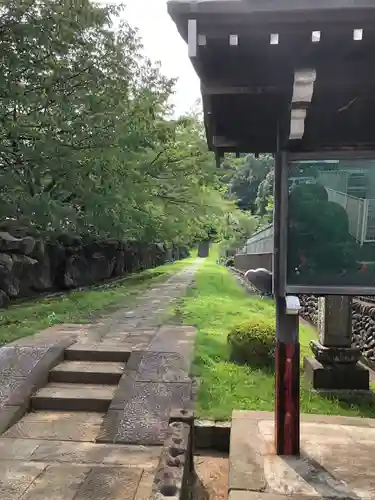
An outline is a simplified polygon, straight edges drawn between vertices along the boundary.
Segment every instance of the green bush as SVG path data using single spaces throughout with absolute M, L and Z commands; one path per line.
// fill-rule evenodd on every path
M 254 318 L 245 322 L 235 325 L 231 330 L 227 338 L 230 349 L 230 359 L 235 362 L 261 368 L 264 367 L 272 367 L 274 363 L 276 335 L 274 322 L 266 319 L 258 318 Z

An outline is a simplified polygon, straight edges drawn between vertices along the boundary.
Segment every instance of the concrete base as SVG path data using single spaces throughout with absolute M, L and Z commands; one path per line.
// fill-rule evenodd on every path
M 353 364 L 323 365 L 314 358 L 304 357 L 304 368 L 305 376 L 309 381 L 314 389 L 319 390 L 369 390 L 370 387 L 369 382 L 370 381 L 369 370 L 359 363 Z
M 375 419 L 348 417 L 336 417 L 320 415 L 301 415 L 301 455 L 293 457 L 276 455 L 274 443 L 274 413 L 261 412 L 234 411 L 232 415 L 232 426 L 230 450 L 229 493 L 229 500 L 317 500 L 321 499 L 352 500 L 375 500 L 375 476 L 373 472 L 375 465 L 375 456 L 373 452 L 375 441 Z

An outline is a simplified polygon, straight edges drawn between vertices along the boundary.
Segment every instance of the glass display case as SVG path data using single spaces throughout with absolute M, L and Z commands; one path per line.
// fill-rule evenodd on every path
M 338 158 L 332 157 L 328 159 L 290 159 L 287 163 L 287 184 L 288 188 L 286 274 L 286 285 L 289 290 L 298 287 L 311 292 L 332 293 L 336 287 L 338 293 L 357 293 L 359 288 L 375 289 L 375 158 Z

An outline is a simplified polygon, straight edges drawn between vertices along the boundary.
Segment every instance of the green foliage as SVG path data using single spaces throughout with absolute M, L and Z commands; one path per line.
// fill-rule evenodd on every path
M 300 268 L 304 272 L 312 273 L 321 272 L 340 272 L 358 269 L 357 259 L 361 248 L 349 234 L 349 223 L 348 216 L 344 208 L 333 202 L 329 202 L 327 193 L 323 186 L 311 184 L 297 187 L 291 192 L 289 207 L 290 212 L 289 239 L 288 265 L 290 269 Z
M 276 335 L 274 322 L 261 317 L 253 317 L 245 322 L 238 323 L 233 327 L 228 335 L 228 341 L 230 348 L 230 354 L 231 360 L 239 363 L 243 363 L 255 367 L 265 367 L 272 366 L 275 353 L 275 341 Z
M 304 202 L 312 202 L 319 201 L 328 202 L 328 194 L 325 188 L 320 184 L 306 184 L 295 187 L 289 195 L 289 206 L 298 211 L 300 204 Z
M 223 201 L 224 186 L 212 154 L 207 149 L 202 121 L 197 114 L 171 120 L 169 99 L 174 90 L 174 81 L 163 76 L 159 67 L 145 58 L 136 31 L 125 21 L 126 13 L 122 7 L 108 7 L 89 0 L 78 0 L 73 3 L 67 0 L 4 0 L 0 12 L 2 78 L 0 82 L 0 222 L 11 221 L 42 232 L 64 232 L 100 237 L 114 237 L 152 242 L 167 241 L 179 244 L 206 237 L 208 231 L 220 235 L 225 208 Z
M 257 158 L 253 155 L 248 155 L 239 159 L 227 157 L 223 166 L 226 171 L 226 177 L 228 184 L 228 189 L 231 196 L 235 198 L 240 209 L 263 215 L 265 213 L 259 210 L 259 204 L 257 201 L 259 187 L 273 169 L 274 162 L 272 156 L 268 155 L 261 155 Z M 266 194 L 272 196 L 272 182 L 271 185 L 271 191 Z
M 227 340 L 228 333 L 238 322 L 247 322 L 249 317 L 261 317 L 268 321 L 275 321 L 275 310 L 274 301 L 260 298 L 255 295 L 245 293 L 231 273 L 225 267 L 216 265 L 217 256 L 213 250 L 208 258 L 200 265 L 196 276 L 195 285 L 179 303 L 180 315 L 185 324 L 194 325 L 197 329 L 195 357 L 193 368 L 194 376 L 199 377 L 199 389 L 196 408 L 199 419 L 226 420 L 231 418 L 233 410 L 274 411 L 274 394 L 275 378 L 273 371 L 229 362 L 229 346 Z M 369 399 L 350 396 L 346 401 L 335 398 L 328 399 L 311 390 L 310 385 L 301 373 L 301 413 L 361 416 L 366 417 L 373 417 L 375 408 L 374 398 Z M 316 331 L 302 322 L 299 331 L 301 354 L 301 369 L 303 373 L 303 358 L 311 355 L 310 342 L 316 338 Z
M 243 245 L 247 239 L 251 237 L 258 227 L 259 222 L 257 217 L 253 216 L 247 212 L 242 211 L 238 209 L 234 211 L 233 206 L 230 212 L 230 205 L 228 208 L 227 215 L 224 220 L 224 225 L 221 233 L 224 246 L 228 249 L 235 249 Z
M 274 168 L 268 172 L 266 176 L 259 185 L 257 193 L 256 203 L 257 209 L 257 213 L 265 219 L 265 223 L 269 223 L 272 222 L 273 216 L 273 195 L 274 173 Z
M 225 262 L 225 266 L 230 267 L 234 267 L 234 257 L 229 257 Z

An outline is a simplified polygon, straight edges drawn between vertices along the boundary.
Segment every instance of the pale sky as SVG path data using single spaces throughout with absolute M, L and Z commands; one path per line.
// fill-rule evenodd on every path
M 123 2 L 115 0 L 109 0 L 108 4 L 125 3 L 126 7 L 124 15 L 131 26 L 139 28 L 139 34 L 143 42 L 145 54 L 154 61 L 160 61 L 163 74 L 169 77 L 177 77 L 176 94 L 172 101 L 176 108 L 177 115 L 190 111 L 195 105 L 200 96 L 199 80 L 188 57 L 187 44 L 180 36 L 173 22 L 167 12 L 167 0 L 124 0 Z M 101 3 L 108 3 L 103 0 Z

